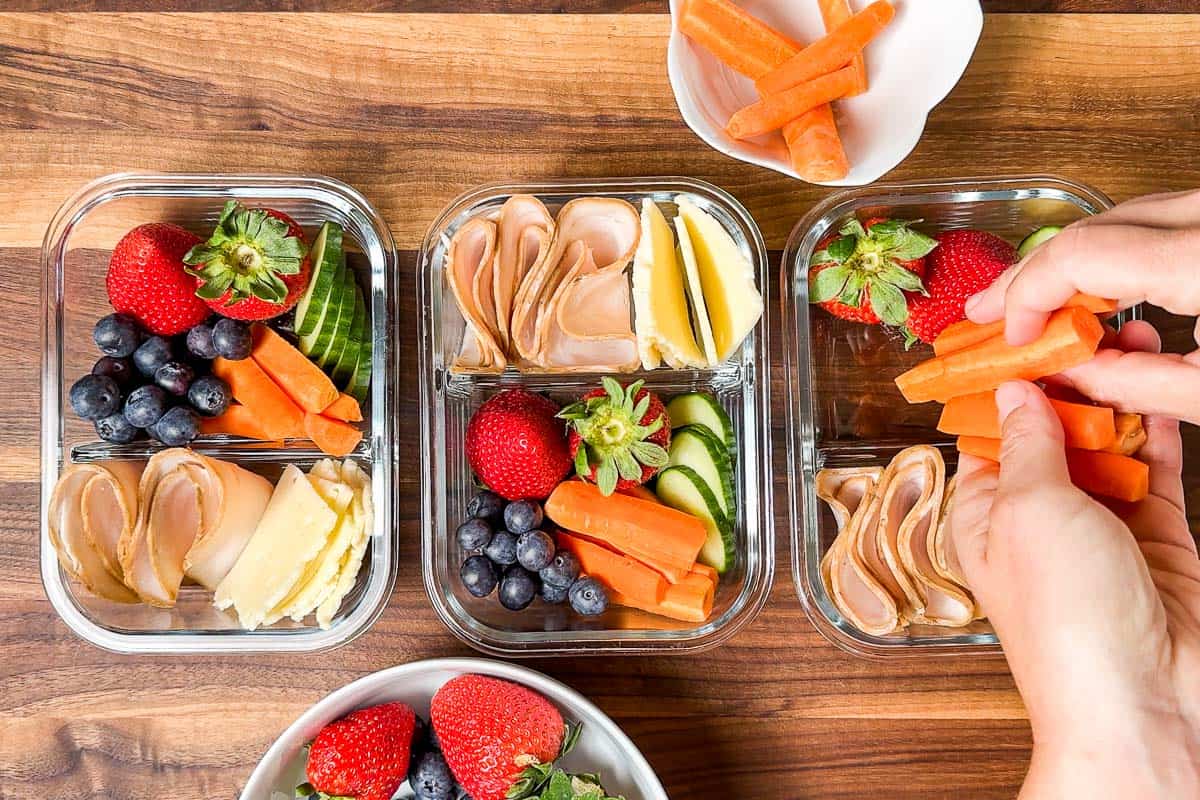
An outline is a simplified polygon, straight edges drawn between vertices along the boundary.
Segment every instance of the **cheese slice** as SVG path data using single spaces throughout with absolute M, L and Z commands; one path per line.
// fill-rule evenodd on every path
M 349 551 L 345 553 L 339 565 L 333 588 L 321 601 L 316 611 L 317 624 L 323 629 L 329 628 L 344 599 L 355 586 L 374 524 L 374 511 L 372 497 L 372 482 L 366 473 L 349 459 L 341 464 L 341 473 L 344 481 L 355 489 L 355 497 L 351 507 L 357 519 Z
M 734 353 L 756 325 L 763 312 L 763 300 L 757 288 L 754 268 L 719 221 L 682 196 L 676 202 L 693 246 L 703 294 L 712 328 L 718 361 L 724 361 Z
M 253 535 L 230 572 L 216 589 L 214 604 L 220 609 L 234 608 L 243 627 L 251 631 L 260 626 L 271 612 L 288 594 L 304 574 L 310 562 L 320 554 L 337 525 L 339 516 L 319 493 L 309 478 L 294 465 L 287 465 Z
M 633 274 L 633 292 L 635 308 L 635 328 L 639 352 L 644 369 L 654 369 L 662 360 L 675 369 L 706 366 L 707 360 L 697 344 L 690 320 L 683 272 L 677 259 L 672 231 L 660 209 L 653 200 L 645 198 L 642 205 L 641 222 L 642 233 L 634 259 Z
M 689 307 L 696 340 L 701 346 L 708 365 L 714 367 L 719 364 L 711 323 L 704 297 L 694 248 L 686 225 L 681 216 L 675 216 L 674 221 L 678 242 L 677 258 L 683 269 Z

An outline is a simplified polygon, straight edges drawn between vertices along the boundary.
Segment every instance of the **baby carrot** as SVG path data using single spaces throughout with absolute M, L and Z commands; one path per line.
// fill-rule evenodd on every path
M 894 17 L 895 9 L 887 0 L 877 0 L 861 12 L 857 13 L 777 68 L 755 81 L 760 94 L 766 96 L 779 93 L 845 66 L 857 55 L 861 53 L 868 43 L 880 33 Z
M 1146 442 L 1148 435 L 1143 425 L 1143 420 L 1141 414 L 1131 413 L 1118 413 L 1115 418 L 1116 436 L 1112 445 L 1103 449 L 1109 452 L 1125 455 L 1134 455 Z
M 1113 445 L 1117 432 L 1113 409 L 1052 399 L 1050 403 L 1063 425 L 1067 447 L 1096 450 L 1106 449 Z M 960 396 L 947 400 L 936 429 L 944 433 L 974 437 L 1000 438 L 1001 431 L 994 391 L 988 391 Z
M 940 356 L 966 348 L 1001 334 L 1004 328 L 1003 320 L 981 325 L 965 320 L 947 326 L 936 338 L 932 344 L 936 355 Z M 1113 313 L 1118 309 L 1117 302 L 1081 293 L 1077 293 L 1065 303 L 1063 307 L 1081 307 L 1097 314 Z
M 800 51 L 800 46 L 728 0 L 684 0 L 678 19 L 679 29 L 686 36 L 709 51 L 730 68 L 752 79 L 756 79 L 783 63 Z
M 310 360 L 298 349 L 268 326 L 256 323 L 253 327 L 253 348 L 250 355 L 266 373 L 302 408 L 309 413 L 319 413 L 338 399 L 338 389 L 320 367 Z
M 559 532 L 556 538 L 558 546 L 571 551 L 577 558 L 584 573 L 597 579 L 607 587 L 637 602 L 655 605 L 661 602 L 668 588 L 668 583 L 662 575 L 641 563 L 631 558 L 584 539 Z
M 781 130 L 788 147 L 791 166 L 799 177 L 809 182 L 824 182 L 840 180 L 849 173 L 849 163 L 836 124 L 831 106 L 823 104 L 786 123 Z
M 304 411 L 267 374 L 252 357 L 234 361 L 218 357 L 211 362 L 212 373 L 228 383 L 233 397 L 251 413 L 269 439 L 304 438 L 303 425 Z
M 611 592 L 610 601 L 615 604 L 634 608 L 677 620 L 697 623 L 706 621 L 711 614 L 715 587 L 714 583 L 703 575 L 691 574 L 679 583 L 668 586 L 663 598 L 657 603 L 648 603 L 617 591 Z
M 726 131 L 734 139 L 746 139 L 779 129 L 788 122 L 819 106 L 848 95 L 854 87 L 854 72 L 848 67 L 822 76 L 779 93 L 767 96 L 735 113 L 727 124 Z
M 238 404 L 232 404 L 220 415 L 216 417 L 201 417 L 199 421 L 199 430 L 201 434 L 222 434 L 233 435 L 263 441 L 271 440 L 259 421 L 246 406 Z
M 1149 481 L 1149 468 L 1147 464 L 1130 457 L 1108 452 L 1068 448 L 1066 452 L 1067 464 L 1072 484 L 1089 493 L 1128 502 L 1139 502 L 1148 495 Z M 959 452 L 968 454 L 994 461 L 999 461 L 1000 440 L 980 437 L 959 437 L 957 445 Z
M 848 0 L 817 0 L 821 13 L 826 31 L 830 32 L 846 22 L 852 15 Z M 852 95 L 863 94 L 868 88 L 868 79 L 863 54 L 859 51 L 849 63 L 855 73 L 856 85 Z

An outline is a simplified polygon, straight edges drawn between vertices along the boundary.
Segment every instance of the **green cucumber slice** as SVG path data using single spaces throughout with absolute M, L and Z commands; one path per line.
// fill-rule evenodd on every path
M 735 562 L 736 554 L 733 530 L 721 513 L 719 503 L 705 480 L 692 468 L 682 465 L 678 465 L 664 470 L 659 474 L 656 485 L 656 493 L 664 504 L 699 518 L 707 529 L 707 538 L 699 553 L 699 560 L 722 574 Z
M 1023 239 L 1018 246 L 1017 253 L 1020 258 L 1024 258 L 1040 245 L 1052 238 L 1062 231 L 1062 226 L 1045 226 L 1037 229 Z
M 355 307 L 348 338 L 346 345 L 331 372 L 331 377 L 335 384 L 342 385 L 348 383 L 352 376 L 358 359 L 358 353 L 366 336 L 366 310 L 359 291 L 355 286 Z
M 372 371 L 372 361 L 373 347 L 371 333 L 370 312 L 360 292 L 356 286 L 357 302 L 361 304 L 364 310 L 365 335 L 360 344 L 354 369 L 349 382 L 343 391 L 352 396 L 361 404 L 366 402 Z
M 328 302 L 320 309 L 313 309 L 310 313 L 318 315 L 314 327 L 308 334 L 300 335 L 298 344 L 300 351 L 314 361 L 329 348 L 338 317 L 341 313 L 346 285 L 345 278 L 346 267 L 344 258 L 339 259 L 334 275 L 333 285 L 330 290 Z
M 704 426 L 727 446 L 731 463 L 737 460 L 737 439 L 731 419 L 714 396 L 703 392 L 691 392 L 673 397 L 667 404 L 666 409 L 673 428 L 695 425 Z
M 351 268 L 347 267 L 345 274 L 346 285 L 342 288 L 341 303 L 341 311 L 337 318 L 335 327 L 328 347 L 323 354 L 314 355 L 317 364 L 328 373 L 333 369 L 348 344 L 355 311 L 357 292 L 357 286 L 354 272 Z
M 310 257 L 313 269 L 308 286 L 296 306 L 294 328 L 297 336 L 308 336 L 316 328 L 321 316 L 330 303 L 339 265 L 344 258 L 343 247 L 343 229 L 335 222 L 327 221 L 322 225 L 310 250 Z
M 727 521 L 734 516 L 734 495 L 732 466 L 724 443 L 702 425 L 689 425 L 674 431 L 669 448 L 668 467 L 681 465 L 689 467 L 702 477 L 718 501 L 722 513 Z

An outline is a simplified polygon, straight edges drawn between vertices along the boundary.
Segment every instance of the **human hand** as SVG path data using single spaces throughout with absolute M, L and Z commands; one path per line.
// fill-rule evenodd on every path
M 973 322 L 986 323 L 1004 319 L 1006 340 L 1017 346 L 1038 337 L 1048 316 L 1077 291 L 1118 300 L 1123 309 L 1144 301 L 1176 314 L 1200 315 L 1200 191 L 1142 197 L 1070 226 L 999 277 L 992 286 L 968 300 L 967 315 Z M 1164 415 L 1200 424 L 1200 349 L 1186 355 L 1123 351 L 1103 347 L 1091 362 L 1066 372 L 1059 379 L 1072 385 L 1089 398 L 1122 411 Z M 1194 333 L 1200 346 L 1200 323 Z

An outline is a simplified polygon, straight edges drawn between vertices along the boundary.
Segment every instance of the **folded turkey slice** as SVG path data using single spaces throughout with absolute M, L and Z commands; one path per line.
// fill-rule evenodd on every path
M 64 470 L 54 489 L 49 504 L 48 533 L 63 569 L 97 596 L 122 603 L 136 603 L 139 597 L 126 584 L 118 556 L 118 543 L 135 525 L 137 509 L 137 484 L 144 465 L 142 461 L 110 461 L 103 463 L 74 464 Z
M 823 470 L 817 475 L 816 486 L 817 495 L 829 505 L 838 526 L 838 534 L 821 563 L 822 577 L 835 604 L 844 616 L 858 629 L 871 635 L 885 635 L 896 630 L 901 622 L 894 599 L 857 557 L 851 544 L 856 530 L 869 508 L 872 495 L 884 470 L 880 468 L 865 467 Z
M 120 540 L 117 551 L 126 582 L 145 603 L 160 607 L 173 607 L 185 575 L 213 590 L 236 561 L 248 541 L 273 491 L 270 482 L 233 464 L 204 456 L 183 447 L 160 451 L 147 462 L 138 485 L 138 516 L 135 524 Z
M 492 282 L 497 235 L 496 223 L 481 217 L 475 217 L 463 224 L 452 237 L 446 255 L 446 276 L 459 309 L 466 323 L 463 345 L 452 367 L 459 371 L 473 371 L 488 372 L 502 371 L 506 365 L 506 359 L 497 339 L 496 318 Z M 480 280 L 480 272 L 487 272 L 487 280 Z
M 929 541 L 929 555 L 932 563 L 941 578 L 957 587 L 971 602 L 973 607 L 972 619 L 982 619 L 984 615 L 974 599 L 960 563 L 949 524 L 952 505 L 956 492 L 957 476 L 953 476 L 947 483 L 944 491 L 941 509 L 934 534 Z
M 532 195 L 513 195 L 502 205 L 498 220 L 498 242 L 494 259 L 491 283 L 499 346 L 508 353 L 513 351 L 511 336 L 513 303 L 518 290 L 527 274 L 539 267 L 549 254 L 555 229 L 554 220 L 542 202 Z

